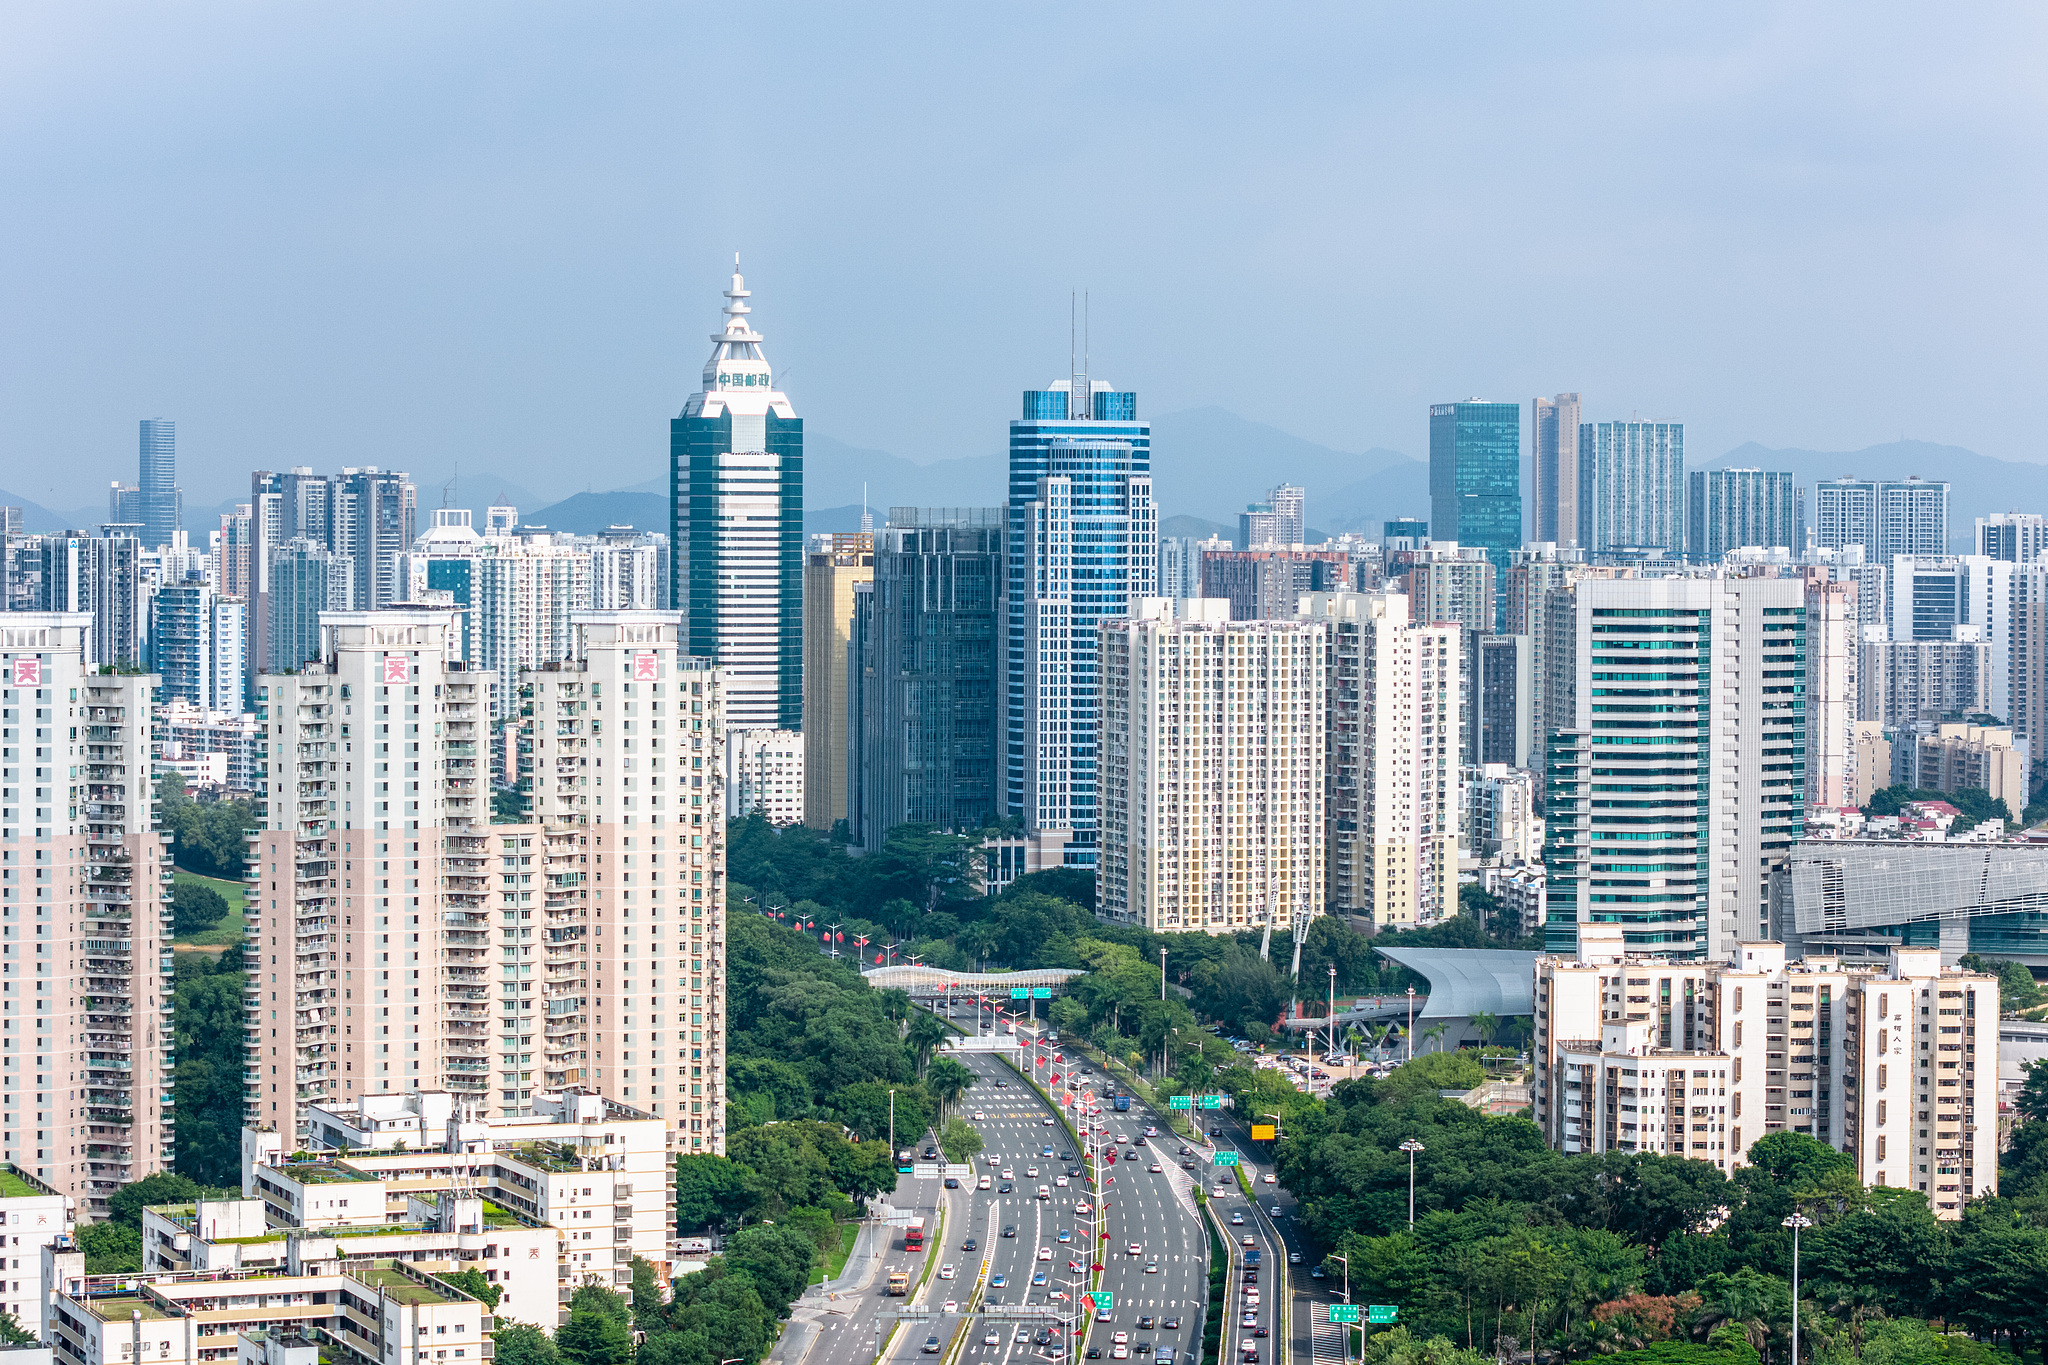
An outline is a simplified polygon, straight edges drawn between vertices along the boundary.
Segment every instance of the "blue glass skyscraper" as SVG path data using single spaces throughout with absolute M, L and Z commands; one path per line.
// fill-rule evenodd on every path
M 688 654 L 712 658 L 726 671 L 726 715 L 729 728 L 802 728 L 803 427 L 786 395 L 775 388 L 760 335 L 749 323 L 748 292 L 736 268 L 726 293 L 725 328 L 711 336 L 715 347 L 703 370 L 703 385 L 671 423 L 671 602 L 684 612 Z
M 175 422 L 167 419 L 141 419 L 140 426 L 138 494 L 136 500 L 141 527 L 140 538 L 145 548 L 154 549 L 169 544 L 182 523 L 182 495 L 176 482 Z
M 1099 683 L 1096 665 L 1097 630 L 1103 620 L 1126 615 L 1133 600 L 1157 594 L 1157 521 L 1151 494 L 1149 425 L 1136 419 L 1135 392 L 1110 390 L 1077 371 L 1070 380 L 1024 394 L 1022 418 L 1010 424 L 1004 782 L 1006 807 L 1032 830 L 1070 830 L 1068 862 L 1093 866 L 1099 826 L 1095 796 Z
M 1522 545 L 1522 507 L 1520 491 L 1520 404 L 1471 400 L 1432 406 L 1430 416 L 1430 484 L 1432 503 L 1430 526 L 1432 540 L 1484 547 L 1496 572 L 1496 602 L 1505 607 L 1505 572 L 1514 551 Z

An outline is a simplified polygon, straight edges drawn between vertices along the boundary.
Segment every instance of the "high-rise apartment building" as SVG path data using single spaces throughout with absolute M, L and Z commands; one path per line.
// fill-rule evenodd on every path
M 1538 864 L 1542 855 L 1542 820 L 1535 815 L 1535 775 L 1526 769 L 1502 763 L 1487 763 L 1464 773 L 1467 848 L 1472 856 L 1506 866 Z
M 175 423 L 167 419 L 142 419 L 140 425 L 138 494 L 136 509 L 140 515 L 140 538 L 145 548 L 155 548 L 170 543 L 175 533 L 182 528 L 182 493 L 177 485 Z
M 1570 723 L 1548 737 L 1546 787 L 1547 946 L 1554 952 L 1570 950 L 1585 923 L 1620 924 L 1630 950 L 1726 961 L 1739 938 L 1765 936 L 1768 879 L 1804 826 L 1807 734 L 1807 614 L 1804 585 L 1794 579 L 1716 577 L 1580 580 L 1569 588 L 1573 668 L 1552 684 L 1569 684 L 1560 712 Z
M 1010 424 L 1007 616 L 1006 800 L 1031 830 L 1069 830 L 1068 861 L 1092 867 L 1100 830 L 1096 796 L 1099 680 L 1095 659 L 1101 622 L 1128 615 L 1134 602 L 1157 595 L 1157 516 L 1151 495 L 1149 425 L 1135 419 L 1135 393 L 1111 390 L 1078 372 L 1073 379 L 1024 395 L 1023 418 Z
M 1734 1171 L 1760 1137 L 1798 1132 L 1853 1156 L 1859 1183 L 1923 1192 L 1938 1218 L 1957 1220 L 1968 1200 L 1996 1192 L 1998 1135 L 1997 1083 L 1989 1061 L 1998 1048 L 1998 979 L 1942 966 L 1938 947 L 1893 947 L 1882 966 L 1814 955 L 1788 963 L 1783 942 L 1746 941 L 1731 945 L 1729 960 L 1708 962 L 1625 951 L 1609 925 L 1591 926 L 1577 957 L 1539 957 L 1536 966 L 1535 1120 L 1553 1147 L 1570 1153 L 1630 1152 L 1692 1158 Z
M 1175 599 L 1200 597 L 1204 595 L 1202 589 L 1202 562 L 1205 554 L 1211 552 L 1228 552 L 1234 549 L 1233 543 L 1215 535 L 1204 539 L 1162 536 L 1158 548 L 1158 571 L 1160 595 Z
M 805 781 L 805 736 L 798 731 L 736 727 L 727 739 L 725 787 L 727 818 L 739 818 L 758 813 L 776 826 L 799 824 L 803 820 Z
M 849 759 L 847 692 L 854 586 L 872 579 L 874 571 L 874 537 L 872 533 L 834 533 L 814 537 L 806 559 L 804 586 L 804 764 L 803 822 L 811 828 L 829 832 L 838 820 L 847 819 L 847 767 Z
M 1629 549 L 1660 548 L 1676 556 L 1685 550 L 1685 479 L 1682 423 L 1625 422 L 1583 423 L 1580 430 L 1579 544 L 1593 554 Z
M 1484 549 L 1496 574 L 1496 599 L 1504 598 L 1505 570 L 1513 552 L 1524 542 L 1520 486 L 1520 406 L 1514 403 L 1495 403 L 1474 399 L 1461 402 L 1433 405 L 1430 412 L 1430 448 L 1431 534 L 1438 543 L 1459 543 Z M 1498 619 L 1478 627 L 1490 632 L 1501 629 Z
M 1505 765 L 1520 769 L 1530 767 L 1541 743 L 1533 722 L 1535 695 L 1532 680 L 1534 654 L 1531 639 L 1525 635 L 1484 635 L 1477 637 L 1476 657 L 1479 678 L 1471 690 L 1476 698 L 1477 738 L 1474 747 L 1481 765 Z
M 350 575 L 348 610 L 367 611 L 403 600 L 405 593 L 401 557 L 412 548 L 416 537 L 417 493 L 407 474 L 373 467 L 346 467 L 337 475 L 318 475 L 306 466 L 281 472 L 262 470 L 252 472 L 249 532 L 250 670 L 252 688 L 256 673 L 292 667 L 286 659 L 269 656 L 271 641 L 297 642 L 304 632 L 277 633 L 271 625 L 271 567 L 281 548 L 298 541 L 334 557 L 325 561 L 328 575 L 343 568 Z
M 1502 585 L 1484 547 L 1433 540 L 1409 554 L 1410 567 L 1404 577 L 1414 621 L 1432 624 L 1452 623 L 1461 627 L 1458 709 L 1458 723 L 1461 745 L 1460 762 L 1468 766 L 1479 763 L 1480 731 L 1477 690 L 1480 678 L 1479 639 L 1497 631 L 1496 623 L 1501 617 Z
M 206 710 L 239 712 L 243 710 L 245 609 L 241 601 L 222 596 L 198 574 L 158 588 L 151 599 L 145 663 L 162 677 L 163 699 L 181 701 Z
M 796 729 L 803 727 L 803 427 L 786 395 L 776 389 L 759 333 L 750 324 L 749 292 L 736 268 L 725 294 L 725 326 L 713 339 L 700 388 L 671 423 L 671 602 L 684 613 L 690 655 L 712 659 L 726 671 L 726 715 L 733 727 Z
M 861 593 L 860 622 L 848 665 L 860 682 L 849 694 L 848 810 L 854 840 L 878 852 L 891 828 L 910 821 L 966 833 L 1000 823 L 1003 813 L 1001 749 L 1006 511 L 1002 507 L 926 509 L 895 507 L 876 541 L 872 584 Z
M 1296 546 L 1303 543 L 1305 535 L 1305 490 L 1297 486 L 1283 484 L 1270 490 L 1265 501 L 1251 504 L 1239 516 L 1239 527 L 1235 549 L 1242 551 Z
M 1277 930 L 1304 924 L 1321 904 L 1325 876 L 1324 761 L 1325 623 L 1319 620 L 1233 621 L 1223 601 L 1149 599 L 1132 604 L 1131 615 L 1101 624 L 1102 841 L 1097 883 L 1098 914 L 1158 931 L 1237 933 L 1268 925 Z
M 1836 808 L 1849 804 L 1856 789 L 1856 723 L 1859 717 L 1861 633 L 1857 617 L 1855 583 L 1828 580 L 1825 570 L 1809 569 L 1803 574 L 1807 612 L 1807 695 L 1810 720 L 1805 754 L 1808 804 Z
M 1325 720 L 1326 747 L 1327 906 L 1332 911 L 1370 919 L 1376 927 L 1412 927 L 1455 915 L 1459 817 L 1463 808 L 1459 698 L 1463 692 L 1461 627 L 1441 623 L 1411 624 L 1407 598 L 1390 593 L 1316 595 L 1304 605 L 1303 618 L 1324 623 L 1327 633 Z
M 416 1089 L 452 1091 L 486 1117 L 527 1112 L 535 1090 L 577 1085 L 645 1106 L 691 1132 L 698 1151 L 722 1143 L 722 952 L 685 955 L 684 943 L 722 942 L 722 726 L 715 669 L 678 656 L 675 617 L 660 612 L 581 615 L 569 655 L 521 676 L 531 707 L 521 748 L 529 789 L 529 823 L 493 825 L 479 746 L 487 726 L 489 676 L 463 666 L 455 612 L 439 608 L 329 614 L 319 655 L 293 674 L 262 675 L 256 703 L 269 748 L 260 829 L 250 836 L 250 1118 L 305 1137 L 309 1107 Z M 716 1075 L 682 1078 L 683 1052 L 714 1048 L 687 1063 Z
M 1506 634 L 1527 637 L 1529 644 L 1530 721 L 1532 737 L 1531 765 L 1541 766 L 1544 737 L 1553 727 L 1547 708 L 1548 688 L 1547 677 L 1552 651 L 1547 612 L 1552 591 L 1589 572 L 1582 550 L 1538 541 L 1515 551 L 1507 572 Z M 1611 576 L 1612 571 L 1602 570 L 1600 576 Z
M 252 592 L 251 559 L 252 515 L 248 504 L 239 504 L 234 512 L 220 513 L 219 527 L 212 537 L 211 553 L 214 582 L 222 594 L 248 603 Z
M 1946 715 L 1991 713 L 1991 648 L 1975 627 L 1958 627 L 1951 639 L 1897 642 L 1885 639 L 1881 629 L 1867 629 L 1859 647 L 1859 719 L 1890 728 L 1929 728 Z M 1877 787 L 1888 785 L 1889 778 L 1879 773 Z
M 550 1089 L 579 1084 L 669 1119 L 679 1151 L 722 1154 L 725 1146 L 726 1048 L 724 753 L 730 721 L 724 710 L 722 669 L 681 652 L 674 612 L 579 613 L 570 657 L 522 674 L 534 708 L 522 739 L 522 758 L 531 764 L 530 831 L 548 853 L 538 963 L 529 975 L 527 905 L 535 896 L 521 880 L 519 1043 L 497 1056 L 501 1101 L 509 1107 L 516 1056 L 517 1104 L 530 1113 L 529 1080 Z M 511 989 L 500 981 L 501 1029 L 509 1034 Z M 528 1073 L 528 1044 L 537 1041 L 539 1067 Z M 488 831 L 502 843 L 506 826 Z
M 1532 468 L 1529 540 L 1567 546 L 1576 545 L 1579 523 L 1578 444 L 1581 421 L 1581 399 L 1578 393 L 1560 393 L 1551 399 L 1537 397 L 1531 401 Z
M 127 533 L 93 536 L 78 530 L 61 534 L 27 538 L 19 554 L 26 558 L 27 609 L 40 612 L 85 613 L 91 618 L 85 638 L 86 662 L 94 666 L 131 666 L 141 661 L 147 624 L 147 609 L 142 570 L 142 541 Z
M 353 611 L 354 570 L 352 557 L 331 552 L 310 540 L 300 539 L 277 546 L 268 555 L 265 598 L 267 636 L 261 643 L 261 651 L 274 671 L 289 671 L 321 655 L 320 615 L 325 612 Z M 259 646 L 252 628 L 249 648 L 255 653 Z
M 1205 551 L 1201 555 L 1200 598 L 1228 600 L 1233 619 L 1293 619 L 1303 593 L 1346 591 L 1355 587 L 1352 556 L 1342 550 L 1266 549 Z
M 105 1217 L 108 1196 L 122 1185 L 170 1167 L 175 1149 L 173 1023 L 174 985 L 170 965 L 171 863 L 153 801 L 152 675 L 102 673 L 88 651 L 96 623 L 87 613 L 19 612 L 0 617 L 0 894 L 7 951 L 0 965 L 0 1157 L 75 1201 L 79 1214 Z
M 2006 512 L 1979 518 L 1975 521 L 1972 552 L 1989 558 L 2023 563 L 2048 558 L 2048 515 Z
M 1911 476 L 1904 480 L 1869 480 L 1846 478 L 1819 482 L 1815 491 L 1815 543 L 1820 548 L 1837 549 L 1850 545 L 1863 545 L 1869 558 L 1886 563 L 1901 555 L 1946 555 L 1949 483 Z
M 1689 559 L 1698 564 L 1718 564 L 1730 550 L 1751 546 L 1786 547 L 1796 556 L 1801 551 L 1793 474 L 1750 468 L 1692 470 L 1686 507 L 1687 529 L 1685 548 Z

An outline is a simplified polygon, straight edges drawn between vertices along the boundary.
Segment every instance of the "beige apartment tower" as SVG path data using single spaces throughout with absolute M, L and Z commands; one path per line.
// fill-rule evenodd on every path
M 1998 1144 L 1997 1079 L 1999 996 L 1996 977 L 1942 967 L 1940 948 L 1893 948 L 1881 964 L 1814 955 L 1789 963 L 1782 942 L 1743 942 L 1731 964 L 1626 953 L 1617 926 L 1583 926 L 1578 958 L 1538 957 L 1535 968 L 1536 1046 L 1535 1119 L 1552 1145 L 1566 1152 L 1648 1152 L 1702 1160 L 1733 1171 L 1758 1139 L 1779 1132 L 1799 1132 L 1855 1156 L 1860 1182 L 1924 1192 L 1937 1217 L 1956 1220 L 1968 1199 L 1996 1193 Z
M 309 1108 L 353 1105 L 360 1096 L 447 1090 L 484 1120 L 530 1113 L 536 1091 L 576 1085 L 645 1107 L 709 1149 L 723 1132 L 704 1106 L 691 1130 L 685 1049 L 709 1053 L 695 1060 L 700 1091 L 723 1093 L 722 913 L 683 919 L 690 870 L 722 889 L 719 749 L 723 714 L 715 670 L 677 655 L 677 615 L 642 611 L 572 613 L 572 658 L 519 673 L 521 773 L 529 793 L 526 823 L 492 824 L 481 744 L 495 674 L 463 667 L 453 610 L 401 608 L 322 615 L 320 658 L 292 675 L 262 675 L 255 702 L 268 760 L 248 893 L 251 1014 L 249 1120 L 305 1137 Z M 717 966 L 689 972 L 682 922 L 706 924 L 721 947 L 696 959 Z
M 1456 912 L 1458 822 L 1463 805 L 1461 764 L 1462 627 L 1454 624 L 1411 624 L 1406 597 L 1397 593 L 1304 595 L 1301 617 L 1326 625 L 1325 816 L 1328 845 L 1327 905 L 1332 911 L 1370 919 L 1375 927 L 1409 927 L 1436 922 Z
M 837 821 L 848 818 L 848 687 L 849 647 L 856 585 L 874 580 L 873 533 L 859 532 L 816 536 L 806 557 L 804 581 L 803 740 L 803 823 L 809 828 L 829 832 Z
M 167 1102 L 173 1083 L 173 984 L 169 964 L 171 866 L 167 834 L 158 832 L 152 782 L 152 692 L 159 678 L 87 671 L 91 614 L 15 612 L 0 616 L 0 941 L 0 1157 L 70 1201 L 80 1217 L 104 1217 L 112 1190 L 170 1166 L 175 1146 L 174 1115 Z
M 1231 621 L 1227 599 L 1142 599 L 1131 615 L 1100 626 L 1102 851 L 1098 874 L 1099 914 L 1157 931 L 1241 932 L 1262 927 L 1289 929 L 1319 908 L 1324 885 L 1324 755 L 1325 625 L 1319 621 Z

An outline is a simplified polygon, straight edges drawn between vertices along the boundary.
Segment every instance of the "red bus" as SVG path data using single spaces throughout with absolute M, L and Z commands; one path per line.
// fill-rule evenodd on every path
M 910 1221 L 905 1230 L 905 1252 L 921 1252 L 924 1247 L 924 1219 L 916 1218 Z

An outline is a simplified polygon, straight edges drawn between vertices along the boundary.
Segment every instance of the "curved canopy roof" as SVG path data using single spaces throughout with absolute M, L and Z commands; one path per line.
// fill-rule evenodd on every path
M 1431 948 L 1427 947 L 1375 947 L 1378 954 L 1427 978 L 1430 984 L 1427 1000 L 1417 1019 L 1465 1018 L 1485 1012 L 1501 1018 L 1533 1015 L 1533 974 L 1536 951 Z
M 949 991 L 959 993 L 1002 991 L 1015 987 L 1062 987 L 1069 979 L 1086 974 L 1080 969 L 1036 969 L 997 973 L 964 972 L 934 967 L 901 965 L 863 970 L 862 976 L 873 987 L 902 989 L 914 994 L 924 991 Z

